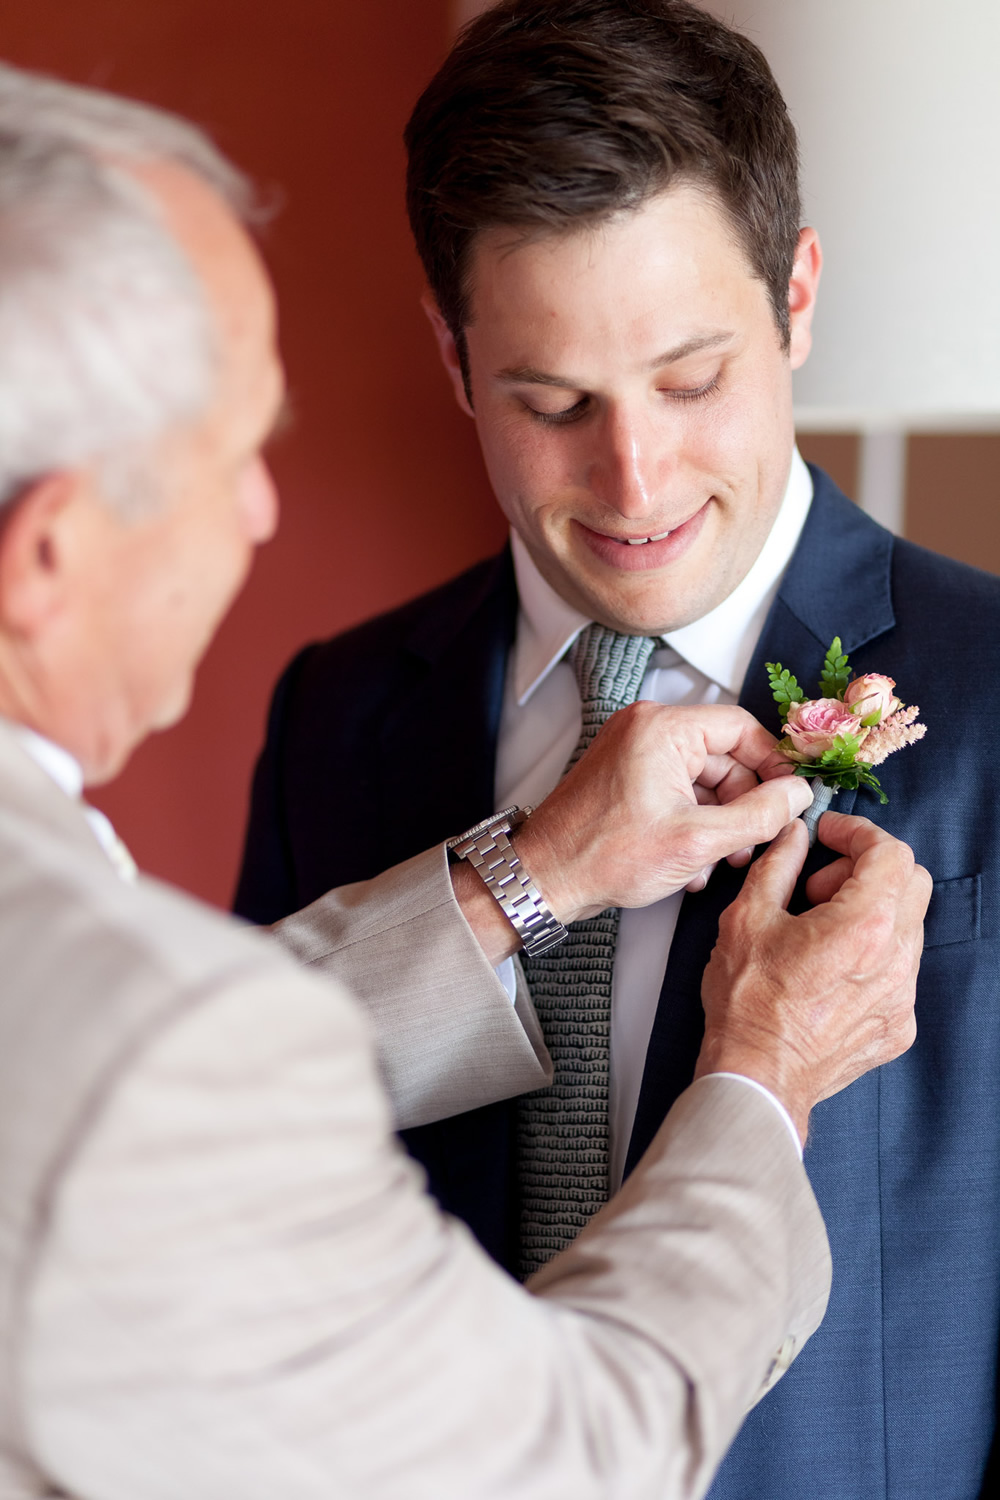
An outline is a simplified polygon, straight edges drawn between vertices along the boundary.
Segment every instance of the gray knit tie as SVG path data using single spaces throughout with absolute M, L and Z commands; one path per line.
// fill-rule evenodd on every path
M 572 923 L 566 941 L 548 954 L 524 962 L 528 982 L 554 1068 L 553 1085 L 522 1098 L 518 1115 L 518 1166 L 521 1197 L 521 1275 L 526 1277 L 570 1243 L 607 1198 L 609 1169 L 609 1054 L 612 977 L 620 911 L 611 907 L 595 917 Z M 578 681 L 582 707 L 582 735 L 565 769 L 572 768 L 612 713 L 636 699 L 651 654 L 659 642 L 647 637 L 623 635 L 594 622 L 582 631 L 567 654 Z

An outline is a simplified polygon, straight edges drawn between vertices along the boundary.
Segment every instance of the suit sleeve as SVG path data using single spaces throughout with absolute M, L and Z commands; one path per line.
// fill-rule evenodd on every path
M 305 966 L 346 986 L 367 1011 L 384 1082 L 393 1104 L 396 1129 L 421 1125 L 545 1086 L 551 1079 L 551 1064 L 519 965 L 515 1005 L 484 956 L 455 899 L 444 849 L 437 847 L 372 879 L 340 887 L 271 929 L 283 946 Z
M 363 1020 L 342 992 L 289 970 L 225 984 L 151 1041 L 111 1087 L 49 1190 L 49 1212 L 39 1219 L 16 1391 L 32 1456 L 50 1482 L 68 1493 L 143 1500 L 170 1494 L 209 1500 L 326 1500 L 333 1495 L 369 1500 L 599 1500 L 683 1500 L 703 1494 L 744 1413 L 776 1365 L 807 1338 L 823 1313 L 830 1279 L 825 1236 L 815 1203 L 785 1127 L 764 1099 L 730 1079 L 703 1078 L 681 1098 L 623 1193 L 524 1291 L 485 1257 L 461 1225 L 440 1215 L 421 1189 L 418 1171 L 393 1143 Z
M 272 923 L 277 940 L 303 964 L 346 985 L 369 1013 L 384 1081 L 393 1103 L 397 1130 L 423 1125 L 542 1087 L 551 1080 L 551 1066 L 521 969 L 514 1006 L 484 957 L 456 903 L 442 850 L 434 849 L 375 878 L 338 887 L 301 910 L 284 805 L 284 749 L 290 704 L 312 648 L 306 648 L 289 666 L 274 692 L 265 746 L 255 771 L 250 818 L 234 910 L 256 924 Z

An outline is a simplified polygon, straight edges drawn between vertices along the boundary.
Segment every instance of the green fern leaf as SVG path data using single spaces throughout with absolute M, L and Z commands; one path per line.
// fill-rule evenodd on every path
M 805 695 L 794 676 L 780 663 L 766 663 L 769 684 L 774 700 L 778 704 L 782 723 L 786 718 L 790 704 L 804 700 Z
M 848 658 L 842 651 L 841 637 L 837 636 L 833 640 L 824 660 L 824 664 L 819 686 L 821 697 L 842 700 L 851 675 Z

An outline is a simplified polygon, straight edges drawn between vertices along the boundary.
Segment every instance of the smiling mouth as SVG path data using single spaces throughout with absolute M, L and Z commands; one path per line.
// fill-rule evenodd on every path
M 611 533 L 604 533 L 597 531 L 593 534 L 601 537 L 604 541 L 621 546 L 639 547 L 654 543 L 663 542 L 685 529 L 700 513 L 701 507 L 693 515 L 667 529 L 641 536 L 618 536 Z
M 579 521 L 575 523 L 584 542 L 594 555 L 614 568 L 631 572 L 636 570 L 645 571 L 670 565 L 681 557 L 694 542 L 701 530 L 711 504 L 709 500 L 689 517 L 671 528 L 641 536 L 618 536 L 598 531 Z
M 672 531 L 680 528 L 674 528 L 658 534 L 643 537 L 619 539 L 614 537 L 612 540 L 622 541 L 629 546 L 638 546 L 645 545 L 650 542 L 658 542 L 664 540 L 673 533 Z

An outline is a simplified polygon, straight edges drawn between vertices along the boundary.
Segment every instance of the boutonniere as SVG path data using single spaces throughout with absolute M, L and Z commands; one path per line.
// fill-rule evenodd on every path
M 874 771 L 889 755 L 923 738 L 927 727 L 918 721 L 919 707 L 905 707 L 895 693 L 894 679 L 875 672 L 852 678 L 847 656 L 843 654 L 840 637 L 835 638 L 826 654 L 817 699 L 807 699 L 796 678 L 779 663 L 766 663 L 771 693 L 778 704 L 785 734 L 777 748 L 794 766 L 796 775 L 810 777 L 826 789 L 822 801 L 824 810 L 839 789 L 870 788 L 884 805 L 888 800 Z

